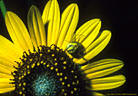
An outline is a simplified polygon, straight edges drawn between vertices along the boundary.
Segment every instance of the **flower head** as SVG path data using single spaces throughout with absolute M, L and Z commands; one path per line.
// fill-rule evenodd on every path
M 104 77 L 122 68 L 123 66 L 123 62 L 119 60 L 115 59 L 104 59 L 91 63 L 89 61 L 104 49 L 110 40 L 111 36 L 111 32 L 109 30 L 105 30 L 98 36 L 101 27 L 101 23 L 100 19 L 94 19 L 89 21 L 84 24 L 78 29 L 76 30 L 77 25 L 79 16 L 79 10 L 77 4 L 72 4 L 67 7 L 62 14 L 60 19 L 60 13 L 59 6 L 57 0 L 49 0 L 45 7 L 43 12 L 42 17 L 38 9 L 33 5 L 29 10 L 27 19 L 29 32 L 24 24 L 20 18 L 14 13 L 9 11 L 6 13 L 5 22 L 10 36 L 12 40 L 12 42 L 0 35 L 0 70 L 0 93 L 5 93 L 10 91 L 14 91 L 14 94 L 18 96 L 72 96 L 102 96 L 103 94 L 98 93 L 94 91 L 112 89 L 121 86 L 125 81 L 125 77 L 122 75 L 117 75 L 108 77 Z M 48 29 L 46 32 L 45 25 L 48 24 Z

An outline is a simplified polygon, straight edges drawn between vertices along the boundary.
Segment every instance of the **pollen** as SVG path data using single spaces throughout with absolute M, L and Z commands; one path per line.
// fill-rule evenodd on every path
M 67 77 L 67 76 L 65 76 L 64 78 L 66 81 Z

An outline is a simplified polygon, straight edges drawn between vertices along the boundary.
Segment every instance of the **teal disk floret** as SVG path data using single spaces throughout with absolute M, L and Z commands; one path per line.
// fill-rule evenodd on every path
M 58 81 L 52 76 L 50 76 L 46 73 L 44 74 L 42 74 L 38 76 L 36 80 L 35 79 L 32 86 L 34 90 L 36 96 L 54 96 L 57 94 L 54 94 L 54 90 L 56 93 L 58 89 L 61 89 L 58 87 L 61 87 L 56 85 L 58 85 Z

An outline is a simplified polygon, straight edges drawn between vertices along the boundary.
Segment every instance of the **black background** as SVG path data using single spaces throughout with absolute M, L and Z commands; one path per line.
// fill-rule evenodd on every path
M 111 90 L 105 92 L 124 93 L 132 93 L 136 94 L 138 92 L 137 85 L 138 85 L 137 80 L 137 75 L 138 71 L 137 67 L 138 63 L 137 57 L 138 57 L 137 53 L 138 47 L 138 37 L 137 33 L 138 33 L 137 27 L 138 27 L 137 21 L 138 15 L 138 8 L 136 0 L 59 0 L 59 4 L 60 6 L 61 12 L 71 3 L 77 3 L 79 7 L 80 13 L 78 28 L 80 26 L 87 21 L 91 19 L 98 18 L 100 18 L 102 22 L 102 26 L 101 31 L 105 29 L 108 29 L 112 31 L 112 38 L 110 42 L 106 48 L 97 56 L 93 59 L 93 61 L 104 58 L 116 58 L 120 59 L 124 61 L 125 65 L 119 72 L 120 72 L 126 76 L 126 82 L 122 87 Z M 40 9 L 41 13 L 47 1 L 48 0 L 5 0 L 5 5 L 6 3 L 7 10 L 15 12 L 18 16 L 22 18 L 26 25 L 26 18 L 29 7 L 33 4 L 37 6 Z M 0 15 L 0 34 L 10 39 L 10 38 L 6 29 L 2 15 Z M 2 94 L 1 96 L 7 96 Z

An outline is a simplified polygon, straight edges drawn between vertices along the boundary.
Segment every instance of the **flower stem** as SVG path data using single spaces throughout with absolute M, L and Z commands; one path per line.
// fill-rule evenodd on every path
M 3 0 L 0 0 L 0 9 L 4 18 L 5 18 L 6 10 L 5 4 L 4 4 Z

